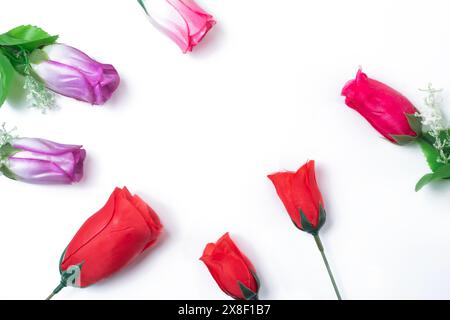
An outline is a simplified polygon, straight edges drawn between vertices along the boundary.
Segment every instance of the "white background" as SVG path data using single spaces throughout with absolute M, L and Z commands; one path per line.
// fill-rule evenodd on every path
M 416 194 L 413 185 L 429 170 L 417 146 L 398 147 L 383 140 L 359 115 L 345 106 L 339 92 L 346 81 L 354 77 L 359 65 L 372 77 L 392 85 L 420 105 L 423 96 L 417 89 L 432 81 L 436 87 L 446 88 L 444 98 L 450 111 L 450 2 L 445 0 L 365 0 L 270 1 L 266 0 L 198 0 L 199 4 L 212 13 L 219 22 L 192 54 L 183 55 L 176 45 L 152 27 L 136 1 L 82 0 L 72 1 L 18 0 L 2 5 L 0 28 L 3 32 L 21 24 L 36 24 L 51 33 L 61 34 L 60 42 L 76 46 L 102 62 L 115 64 L 124 81 L 112 100 L 101 108 L 64 98 L 57 99 L 60 109 L 46 115 L 23 107 L 21 101 L 9 101 L 0 111 L 0 120 L 17 127 L 22 136 L 47 138 L 63 143 L 83 144 L 88 152 L 85 180 L 75 186 L 34 186 L 0 178 L 0 298 L 44 299 L 59 282 L 58 261 L 63 250 L 84 221 L 103 206 L 114 187 L 124 185 L 147 201 L 159 214 L 167 230 L 159 246 L 124 271 L 88 289 L 65 288 L 56 298 L 62 299 L 226 299 L 199 259 L 205 245 L 229 231 L 243 251 L 252 259 L 262 280 L 261 299 L 334 299 L 334 293 L 312 237 L 294 228 L 266 175 L 282 169 L 295 170 L 308 159 L 317 160 L 317 175 L 325 200 L 329 219 L 321 235 L 343 296 L 347 299 L 415 299 L 450 298 L 450 182 L 437 183 Z

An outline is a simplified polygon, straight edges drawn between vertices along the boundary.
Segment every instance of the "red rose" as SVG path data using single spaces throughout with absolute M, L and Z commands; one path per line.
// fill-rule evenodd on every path
M 420 131 L 421 126 L 415 115 L 417 111 L 411 102 L 399 92 L 388 86 L 378 81 L 371 79 L 359 69 L 355 79 L 348 82 L 342 90 L 342 95 L 346 97 L 346 104 L 361 114 L 373 127 L 390 141 L 396 143 L 401 143 L 408 142 L 414 139 Z
M 103 208 L 87 220 L 74 237 L 63 254 L 60 261 L 60 271 L 62 278 L 61 285 L 55 290 L 54 294 L 66 286 L 87 287 L 109 276 L 123 268 L 145 251 L 155 244 L 163 228 L 157 215 L 147 204 L 136 195 L 132 196 L 127 188 L 120 189 L 116 188 Z
M 316 235 L 325 222 L 326 218 L 322 196 L 316 181 L 315 172 L 315 161 L 309 161 L 296 172 L 280 172 L 268 176 L 275 186 L 276 190 L 292 220 L 297 227 L 302 230 Z
M 257 300 L 259 288 L 259 281 L 257 277 L 255 269 L 250 261 L 239 249 L 232 240 L 227 232 L 215 244 L 211 243 L 206 246 L 203 255 L 200 259 L 204 262 L 213 277 L 221 289 L 228 295 L 235 299 L 244 300 Z
M 301 230 L 310 233 L 314 238 L 322 257 L 337 297 L 340 301 L 341 297 L 325 253 L 324 247 L 320 238 L 319 232 L 326 220 L 326 215 L 323 200 L 315 176 L 315 161 L 309 161 L 296 172 L 281 172 L 270 175 L 269 176 L 275 187 L 278 194 L 295 225 Z

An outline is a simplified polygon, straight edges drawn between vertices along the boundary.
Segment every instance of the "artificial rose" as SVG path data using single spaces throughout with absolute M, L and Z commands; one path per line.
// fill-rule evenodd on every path
M 213 277 L 221 289 L 228 295 L 239 300 L 258 300 L 259 281 L 254 267 L 250 261 L 239 249 L 232 240 L 227 232 L 215 244 L 211 243 L 207 245 L 200 260 L 204 262 Z
M 314 234 L 318 233 L 325 222 L 326 218 L 323 199 L 316 181 L 315 172 L 315 161 L 309 161 L 296 172 L 280 172 L 268 176 L 275 186 L 277 192 L 293 222 L 301 230 Z
M 49 298 L 66 286 L 71 286 L 83 288 L 98 282 L 123 268 L 138 257 L 146 250 L 154 246 L 160 235 L 163 227 L 156 213 L 137 195 L 132 196 L 125 186 L 123 189 L 116 188 L 103 208 L 86 221 L 69 244 L 62 256 L 60 262 L 61 284 L 55 290 Z
M 79 182 L 83 176 L 83 163 L 86 156 L 86 151 L 80 145 L 71 145 L 59 144 L 48 140 L 32 138 L 16 138 L 3 145 L 0 149 L 0 171 L 6 176 L 12 179 L 29 183 L 44 184 L 69 184 Z
M 356 79 L 349 81 L 342 90 L 342 95 L 346 97 L 345 103 L 358 112 L 379 132 L 391 142 L 398 143 L 405 141 L 412 140 L 417 136 L 419 128 L 415 127 L 414 115 L 418 112 L 410 101 L 400 93 L 392 88 L 378 81 L 371 79 L 360 69 L 357 74 Z
M 322 257 L 337 297 L 341 301 L 341 296 L 326 256 L 324 247 L 320 238 L 319 233 L 326 220 L 326 215 L 322 196 L 317 183 L 315 173 L 315 161 L 309 161 L 296 172 L 280 172 L 268 176 L 275 186 L 277 192 L 293 222 L 299 229 L 312 235 L 320 252 Z
M 184 53 L 191 51 L 203 38 L 214 25 L 216 23 L 212 16 L 206 12 L 193 0 L 137 0 L 144 9 L 152 23 L 169 37 L 181 48 Z
M 112 65 L 99 63 L 88 56 L 79 50 L 63 44 L 52 44 L 36 50 L 32 53 L 31 57 L 38 57 L 30 60 L 34 76 L 35 75 L 44 82 L 47 88 L 59 94 L 96 105 L 102 105 L 109 99 L 118 87 L 120 82 L 120 78 L 118 73 Z

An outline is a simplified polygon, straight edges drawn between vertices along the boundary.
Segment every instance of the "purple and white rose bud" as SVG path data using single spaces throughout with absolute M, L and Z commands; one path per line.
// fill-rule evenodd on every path
M 44 82 L 47 88 L 59 94 L 96 105 L 101 105 L 111 98 L 112 95 L 118 87 L 120 82 L 120 78 L 118 73 L 112 65 L 100 63 L 94 60 L 84 53 L 77 49 L 63 44 L 52 44 L 36 50 L 40 50 L 40 56 L 44 55 L 46 57 L 37 61 L 31 61 L 31 66 L 34 74 Z
M 42 139 L 30 138 L 15 138 L 1 148 L 0 149 L 0 155 L 3 148 L 3 156 L 7 155 L 2 161 L 2 165 L 0 169 L 6 176 L 12 179 L 28 183 L 43 184 L 70 184 L 78 182 L 83 178 L 83 164 L 86 156 L 86 152 L 81 146 L 60 144 L 50 141 Z

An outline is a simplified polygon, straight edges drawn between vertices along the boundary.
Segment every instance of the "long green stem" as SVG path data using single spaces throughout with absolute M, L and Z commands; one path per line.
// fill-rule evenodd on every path
M 338 299 L 338 300 L 342 300 L 341 296 L 336 283 L 329 264 L 327 259 L 323 245 L 319 236 L 320 235 L 314 235 L 314 238 L 318 247 L 319 251 L 320 251 L 324 262 L 326 267 L 331 281 Z
M 46 300 L 50 300 L 58 293 L 64 288 L 67 286 L 62 283 L 60 283 L 55 289 L 46 299 Z

